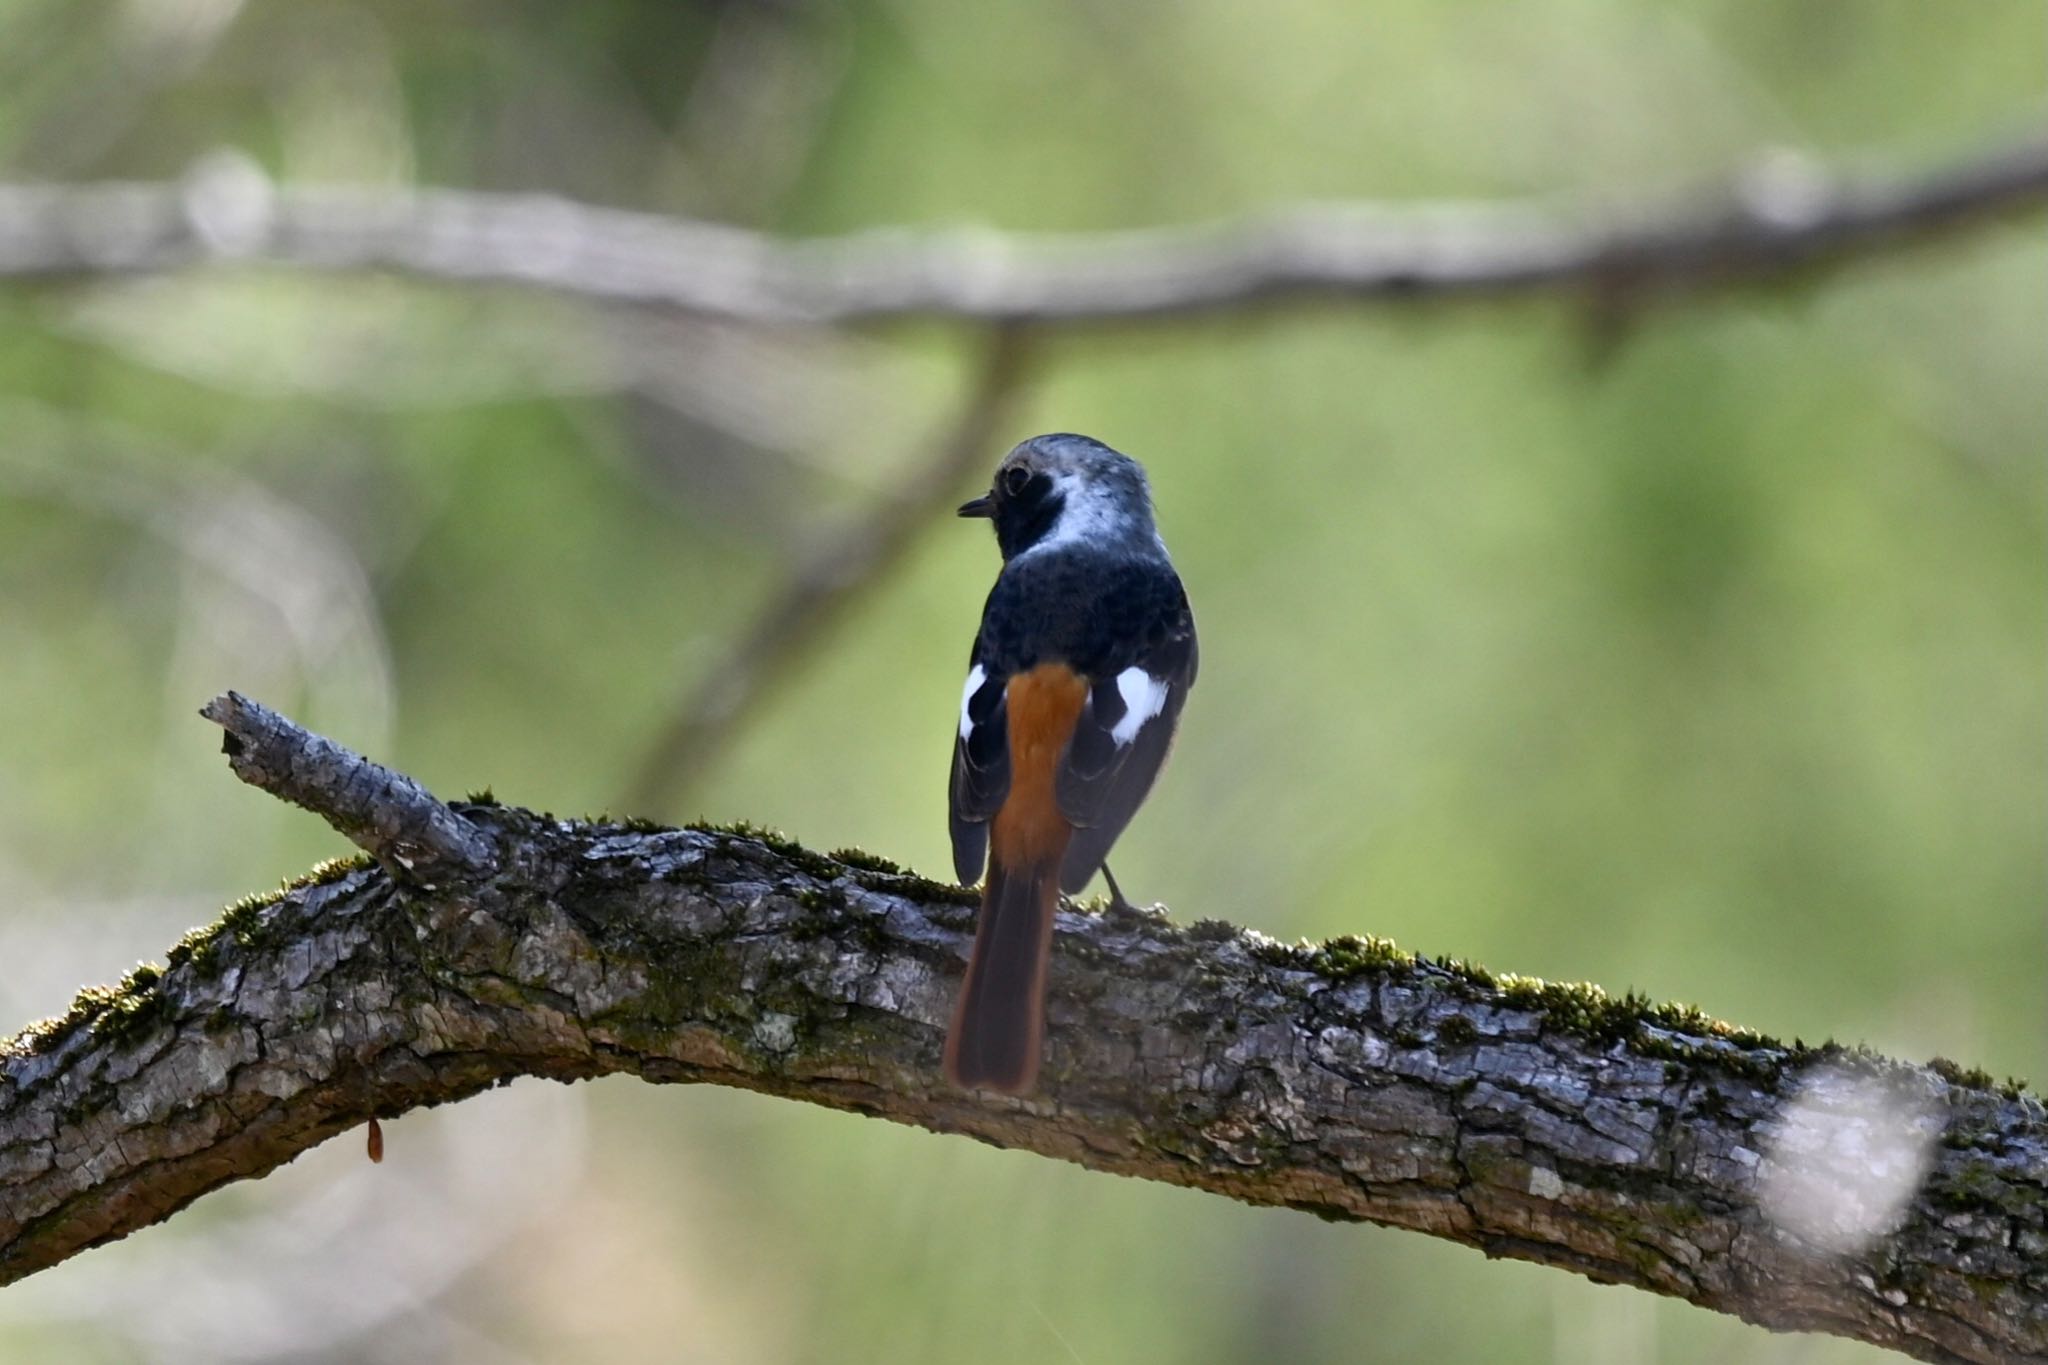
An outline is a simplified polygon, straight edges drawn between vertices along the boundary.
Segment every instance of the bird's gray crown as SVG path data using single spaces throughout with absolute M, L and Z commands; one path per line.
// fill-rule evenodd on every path
M 1023 544 L 1005 547 L 1012 555 L 1073 546 L 1147 557 L 1166 554 L 1156 528 L 1147 477 L 1137 461 L 1090 437 L 1071 433 L 1051 433 L 1030 438 L 1014 447 L 999 465 L 994 483 L 999 501 L 1014 471 L 1050 483 L 1045 493 L 1047 515 Z

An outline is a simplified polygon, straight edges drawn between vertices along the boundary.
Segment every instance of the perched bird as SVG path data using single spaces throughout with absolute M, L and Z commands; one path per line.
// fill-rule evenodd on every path
M 1023 1095 L 1036 1083 L 1043 1040 L 1047 967 L 1058 895 L 1079 891 L 1100 868 L 1117 905 L 1126 904 L 1105 863 L 1106 855 L 1150 789 L 1166 758 L 1198 661 L 1196 635 L 1185 593 L 1156 528 L 1147 479 L 1138 462 L 1086 436 L 1050 433 L 1024 441 L 1003 458 L 988 494 L 962 505 L 960 516 L 991 518 L 1004 564 L 985 606 L 963 693 L 951 773 L 950 826 L 956 873 L 964 885 L 987 873 L 975 943 L 948 1033 L 944 1070 L 954 1085 Z

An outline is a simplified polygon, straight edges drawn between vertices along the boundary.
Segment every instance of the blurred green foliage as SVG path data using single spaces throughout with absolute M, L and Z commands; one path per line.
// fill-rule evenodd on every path
M 2044 574 L 2048 258 L 2037 223 L 1990 230 L 1801 286 L 1659 308 L 1602 343 L 1580 300 L 1319 312 L 1052 339 L 1017 430 L 1081 429 L 1144 459 L 1204 633 L 1204 668 L 1173 767 L 1117 857 L 1132 894 L 1286 936 L 1365 931 L 1498 967 L 1683 998 L 1757 1029 L 2043 1073 L 2048 616 Z M 23 1021 L 162 948 L 223 901 L 340 850 L 316 823 L 234 783 L 193 707 L 234 685 L 453 794 L 474 786 L 564 813 L 609 807 L 669 709 L 814 535 L 914 468 L 965 354 L 951 327 L 898 328 L 823 354 L 858 383 L 822 382 L 771 340 L 737 386 L 644 323 L 502 291 L 254 273 L 10 286 L 0 292 L 0 870 L 6 1003 Z M 1712 182 L 1771 145 L 1907 167 L 1966 150 L 2038 116 L 2047 68 L 2037 4 L 1275 5 L 626 4 L 14 0 L 0 7 L 0 172 L 13 179 L 166 178 L 226 146 L 284 179 L 539 189 L 804 233 L 901 222 L 1079 229 L 1183 220 L 1305 197 L 1628 196 Z M 1874 1352 L 1765 1335 L 1712 1315 L 1379 1229 L 1332 1226 L 755 1097 L 609 1083 L 591 1090 L 590 1154 L 573 1199 L 421 1303 L 518 1360 L 1849 1361 Z M 944 521 L 663 818 L 744 818 L 942 869 L 948 717 L 995 553 L 981 528 Z M 46 1361 L 156 1358 L 120 1323 L 35 1308 L 94 1257 L 10 1291 L 0 1350 Z M 312 1161 L 139 1239 L 233 1237 Z M 294 1358 L 384 1359 L 348 1340 Z M 480 1359 L 464 1338 L 411 1358 Z

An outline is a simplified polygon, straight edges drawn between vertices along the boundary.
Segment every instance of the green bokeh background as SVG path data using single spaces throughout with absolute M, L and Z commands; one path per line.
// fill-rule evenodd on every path
M 1013 431 L 1085 430 L 1145 460 L 1204 635 L 1204 668 L 1172 770 L 1118 853 L 1133 894 L 1286 937 L 1363 931 L 1505 969 L 1683 998 L 1757 1029 L 2042 1074 L 2048 825 L 2047 256 L 2037 218 L 1789 286 L 1656 307 L 1606 336 L 1579 299 L 1316 311 L 1048 339 Z M 746 387 L 704 379 L 690 326 L 619 317 L 509 291 L 249 272 L 0 288 L 0 998 L 21 1023 L 162 948 L 224 901 L 341 850 L 331 833 L 231 780 L 194 706 L 235 685 L 452 793 L 488 784 L 504 799 L 569 813 L 612 807 L 664 718 L 803 547 L 916 466 L 973 357 L 972 336 L 939 324 L 763 343 Z M 1180 221 L 1304 198 L 1553 196 L 1594 205 L 1716 182 L 1778 145 L 1866 168 L 1925 166 L 2040 121 L 2048 59 L 2038 3 L 1330 4 L 626 4 L 9 0 L 0 4 L 0 173 L 11 179 L 167 178 L 228 147 L 283 180 L 541 190 L 806 234 L 893 223 L 1074 230 Z M 610 1082 L 522 1101 L 587 1111 L 572 1169 L 530 1222 L 369 1328 L 297 1336 L 289 1360 L 1846 1361 L 1879 1358 L 1384 1229 L 1326 1224 L 753 1096 Z M 960 667 L 996 557 L 983 529 L 942 519 L 660 818 L 742 818 L 944 869 L 943 774 Z M 163 1261 L 261 1238 L 359 1158 L 349 1141 L 0 1299 L 0 1357 L 69 1362 L 202 1358 L 141 1326 Z M 336 1284 L 370 1273 L 345 1237 L 294 1263 Z M 391 1169 L 435 1144 L 436 1113 L 391 1124 Z M 284 1318 L 301 1289 L 243 1267 Z M 125 1314 L 82 1308 L 119 1280 Z

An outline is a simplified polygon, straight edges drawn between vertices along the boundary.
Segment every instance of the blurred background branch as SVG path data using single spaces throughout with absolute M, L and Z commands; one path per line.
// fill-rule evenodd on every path
M 230 153 L 208 159 L 180 184 L 0 185 L 0 277 L 67 278 L 169 271 L 227 262 L 323 270 L 386 270 L 455 282 L 512 282 L 612 302 L 656 304 L 756 323 L 851 322 L 913 317 L 1070 324 L 1167 319 L 1286 301 L 1491 296 L 1576 288 L 1651 294 L 1715 287 L 1852 259 L 2035 207 L 2048 197 L 2048 140 L 2036 134 L 1917 176 L 1841 176 L 1796 151 L 1765 155 L 1718 195 L 1565 212 L 1552 205 L 1402 205 L 1355 203 L 1276 210 L 1238 222 L 1044 238 L 983 231 L 879 228 L 836 239 L 787 240 L 723 224 L 597 207 L 557 197 L 275 185 L 250 161 Z

